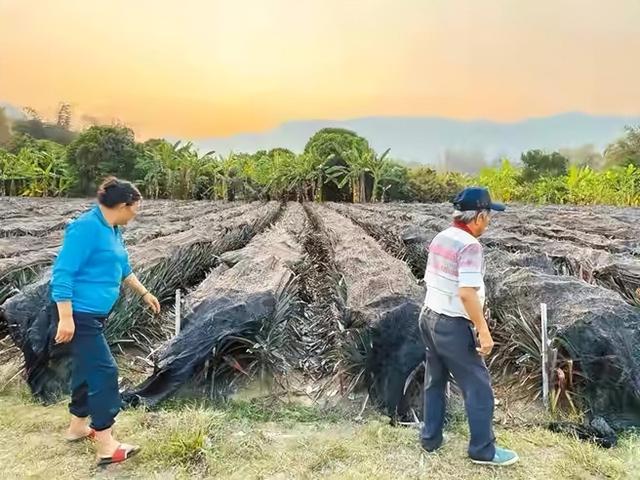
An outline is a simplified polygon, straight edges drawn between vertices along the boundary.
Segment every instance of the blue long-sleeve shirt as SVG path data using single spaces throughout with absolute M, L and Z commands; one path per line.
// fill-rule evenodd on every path
M 54 302 L 72 301 L 72 311 L 105 315 L 109 313 L 118 298 L 122 281 L 132 272 L 127 251 L 121 233 L 117 227 L 110 226 L 105 219 L 99 207 L 97 205 L 66 226 L 62 248 L 54 264 L 51 285 L 51 295 Z

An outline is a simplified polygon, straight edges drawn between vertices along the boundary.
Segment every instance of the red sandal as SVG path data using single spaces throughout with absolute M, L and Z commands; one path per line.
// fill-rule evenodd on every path
M 112 464 L 119 463 L 123 462 L 132 457 L 140 451 L 140 447 L 121 444 L 112 455 L 111 457 L 100 457 L 97 466 L 106 466 Z

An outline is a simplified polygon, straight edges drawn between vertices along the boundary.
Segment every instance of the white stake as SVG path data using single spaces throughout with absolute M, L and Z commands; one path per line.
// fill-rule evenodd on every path
M 549 375 L 548 366 L 548 340 L 547 325 L 548 321 L 547 316 L 547 306 L 544 302 L 540 304 L 541 312 L 541 346 L 542 380 L 542 387 L 543 403 L 546 409 L 549 405 L 549 384 L 548 373 Z
M 175 293 L 175 337 L 180 333 L 181 325 L 181 290 L 177 289 Z

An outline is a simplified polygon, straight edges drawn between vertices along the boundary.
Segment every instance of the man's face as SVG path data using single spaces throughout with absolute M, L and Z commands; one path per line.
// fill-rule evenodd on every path
M 487 212 L 482 212 L 477 216 L 476 221 L 478 236 L 482 235 L 487 229 L 490 223 L 490 214 Z

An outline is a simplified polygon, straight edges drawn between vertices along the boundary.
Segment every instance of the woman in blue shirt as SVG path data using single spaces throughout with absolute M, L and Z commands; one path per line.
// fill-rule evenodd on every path
M 70 343 L 72 355 L 72 398 L 69 407 L 72 417 L 66 439 L 73 441 L 95 437 L 98 457 L 100 465 L 125 461 L 140 449 L 136 446 L 120 443 L 112 436 L 112 427 L 121 405 L 118 383 L 118 370 L 103 333 L 104 324 L 118 297 L 122 283 L 137 293 L 155 314 L 160 312 L 159 302 L 138 280 L 132 270 L 119 226 L 128 224 L 137 214 L 141 200 L 140 192 L 129 182 L 108 178 L 98 190 L 98 204 L 67 226 L 62 247 L 54 265 L 51 284 L 52 300 L 57 304 L 58 323 L 56 343 Z

